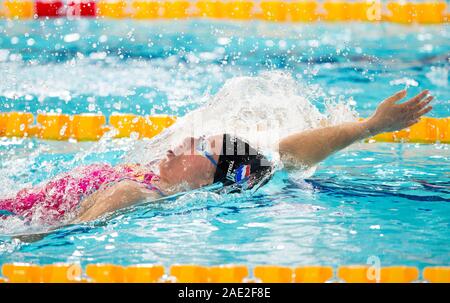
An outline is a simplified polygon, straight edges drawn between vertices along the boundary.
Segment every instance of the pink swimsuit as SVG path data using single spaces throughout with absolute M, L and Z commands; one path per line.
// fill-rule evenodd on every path
M 108 164 L 93 164 L 86 166 L 80 167 L 68 173 L 61 174 L 54 179 L 43 185 L 29 189 L 23 189 L 18 192 L 14 198 L 0 199 L 0 219 L 4 211 L 23 217 L 25 219 L 30 219 L 35 214 L 47 222 L 53 222 L 60 219 L 68 212 L 75 210 L 83 199 L 101 188 L 122 180 L 127 179 L 133 180 L 141 183 L 153 190 L 159 190 L 152 184 L 158 177 L 147 169 L 145 173 L 142 172 L 144 166 L 138 165 L 120 165 L 114 167 Z

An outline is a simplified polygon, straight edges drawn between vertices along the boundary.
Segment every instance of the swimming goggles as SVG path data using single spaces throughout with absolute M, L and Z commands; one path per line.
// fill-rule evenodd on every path
M 198 141 L 195 148 L 196 148 L 196 151 L 200 152 L 202 156 L 206 157 L 218 170 L 218 164 L 216 160 L 214 158 L 213 154 L 211 150 L 211 146 L 209 141 L 207 140 L 205 136 L 201 136 Z

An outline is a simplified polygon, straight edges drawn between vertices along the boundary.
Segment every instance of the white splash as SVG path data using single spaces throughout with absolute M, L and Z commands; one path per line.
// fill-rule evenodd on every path
M 279 139 L 294 132 L 302 131 L 319 127 L 325 125 L 332 125 L 346 121 L 354 121 L 357 117 L 356 112 L 352 109 L 347 101 L 328 101 L 325 105 L 325 112 L 321 113 L 311 102 L 325 95 L 322 90 L 314 86 L 309 86 L 295 81 L 290 74 L 279 72 L 267 72 L 255 77 L 238 77 L 228 80 L 217 94 L 211 97 L 209 102 L 204 106 L 197 109 L 178 119 L 177 123 L 164 131 L 156 137 L 146 142 L 136 142 L 134 148 L 125 159 L 126 162 L 148 162 L 163 157 L 166 151 L 186 138 L 191 136 L 212 135 L 224 133 L 231 133 L 249 141 L 253 145 L 265 151 L 276 152 Z

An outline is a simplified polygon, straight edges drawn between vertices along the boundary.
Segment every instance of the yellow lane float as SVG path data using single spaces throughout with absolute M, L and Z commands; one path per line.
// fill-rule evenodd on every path
M 165 268 L 161 265 L 139 265 L 123 266 L 111 264 L 88 264 L 83 272 L 81 265 L 59 263 L 40 266 L 26 263 L 4 263 L 1 271 L 0 282 L 21 283 L 60 283 L 81 282 L 110 283 L 114 282 L 137 283 L 171 282 L 192 283 L 204 282 L 221 283 L 259 282 L 288 283 L 312 283 L 337 282 L 360 283 L 408 283 L 422 281 L 437 283 L 450 283 L 450 266 L 425 267 L 419 279 L 419 271 L 416 267 L 408 266 L 370 267 L 366 265 L 339 266 L 335 276 L 332 266 L 300 266 L 294 269 L 290 267 L 280 266 L 256 266 L 253 270 L 253 279 L 250 279 L 248 266 L 242 265 L 224 265 L 208 267 L 194 264 L 190 265 L 171 265 L 170 270 L 170 277 L 165 276 Z
M 248 268 L 243 265 L 223 265 L 221 266 L 214 266 L 209 268 L 209 282 L 214 283 L 239 283 L 243 282 L 248 277 L 249 273 Z
M 42 282 L 42 268 L 38 265 L 19 263 L 13 263 L 9 264 L 3 264 L 2 269 L 2 275 L 6 278 L 8 282 L 15 283 L 38 283 Z
M 288 283 L 293 281 L 293 271 L 291 268 L 282 266 L 272 266 L 269 265 L 265 266 L 256 266 L 254 269 L 253 276 L 257 279 L 264 283 Z
M 160 132 L 174 124 L 176 120 L 176 117 L 167 115 L 154 115 L 150 116 L 146 116 L 144 121 L 143 128 L 141 132 L 141 136 L 146 138 L 150 138 L 160 133 Z
M 190 6 L 190 2 L 188 1 L 167 1 L 163 3 L 163 16 L 164 18 L 173 19 L 180 19 L 185 18 L 189 16 L 187 11 Z
M 3 117 L 0 116 L 0 133 L 7 137 L 28 137 L 34 135 L 34 128 L 31 127 L 32 122 L 33 124 L 34 118 L 31 113 L 17 112 L 12 112 L 10 113 L 3 114 Z
M 118 133 L 114 136 L 117 138 L 129 137 L 133 135 L 133 132 L 139 136 L 142 132 L 144 124 L 144 117 L 131 114 L 112 114 L 109 119 L 109 123 L 111 127 L 115 129 Z
M 80 265 L 76 264 L 53 264 L 47 265 L 41 267 L 42 278 L 42 282 L 47 283 L 74 283 L 83 282 L 82 275 L 82 269 Z
M 8 118 L 8 114 L 6 113 L 0 113 L 0 136 L 5 136 L 6 132 Z
M 288 4 L 291 21 L 296 22 L 310 22 L 318 20 L 319 15 L 318 14 L 317 10 L 318 6 L 316 2 L 312 1 L 295 1 L 293 2 L 289 2 Z
M 260 3 L 260 7 L 262 11 L 262 15 L 261 18 L 265 20 L 272 21 L 286 21 L 288 17 L 288 3 L 284 1 L 263 1 Z
M 125 268 L 125 282 L 132 283 L 151 283 L 160 282 L 164 274 L 164 267 L 161 265 L 137 265 L 133 266 L 129 266 Z
M 386 4 L 378 0 L 356 1 L 337 1 L 329 0 L 323 1 L 301 0 L 288 1 L 274 0 L 264 0 L 260 2 L 245 0 L 236 1 L 202 0 L 193 2 L 185 0 L 162 1 L 152 0 L 134 0 L 130 2 L 123 0 L 97 0 L 95 16 L 117 19 L 129 18 L 144 19 L 154 19 L 158 18 L 177 19 L 193 17 L 223 18 L 244 20 L 259 19 L 280 22 L 290 21 L 295 22 L 310 22 L 318 20 L 329 21 L 387 21 L 406 24 L 418 23 L 423 24 L 432 24 L 448 22 L 448 16 L 447 5 L 445 1 L 428 1 L 422 2 L 400 1 L 391 1 Z M 36 14 L 36 8 L 35 1 L 25 0 L 5 0 L 0 15 L 10 19 L 32 19 Z
M 304 266 L 302 267 L 297 267 L 294 272 L 294 282 L 299 283 L 323 283 L 328 281 L 332 279 L 333 275 L 333 268 L 329 266 Z
M 106 0 L 101 0 L 96 3 L 97 9 L 97 16 L 104 17 L 106 17 L 116 19 L 120 19 L 128 17 L 128 16 L 127 12 L 126 14 L 127 2 L 123 0 L 110 1 Z
M 37 118 L 38 127 L 37 125 L 38 131 L 38 137 L 42 139 L 59 140 L 66 140 L 70 138 L 70 133 L 71 119 L 69 115 L 63 114 L 38 114 Z
M 231 1 L 224 4 L 225 16 L 231 19 L 248 20 L 253 18 L 253 15 L 252 10 L 255 4 L 253 1 Z
M 208 268 L 204 266 L 194 265 L 172 265 L 170 268 L 170 274 L 175 280 L 175 282 L 184 283 L 206 283 L 209 279 Z
M 442 1 L 434 2 L 427 2 L 417 3 L 406 1 L 402 2 L 389 2 L 387 6 L 391 13 L 388 20 L 393 22 L 400 23 L 405 23 L 405 24 L 417 22 L 426 24 L 441 23 L 446 21 L 445 18 L 446 3 Z
M 422 117 L 419 122 L 408 128 L 403 130 L 389 133 L 385 133 L 377 135 L 370 139 L 368 141 L 383 142 L 402 142 L 425 143 L 433 143 L 437 142 L 444 143 L 450 143 L 450 118 L 440 118 Z
M 418 268 L 413 267 L 403 266 L 399 266 L 385 267 L 379 268 L 363 265 L 359 266 L 355 265 L 353 266 L 343 266 L 339 267 L 338 272 L 338 278 L 348 283 L 409 283 L 418 280 L 419 274 Z
M 4 9 L 3 14 L 6 18 L 13 19 L 29 19 L 33 18 L 34 14 L 34 1 L 24 0 L 5 0 L 3 3 Z
M 196 14 L 200 17 L 217 18 L 221 18 L 225 17 L 225 3 L 224 3 L 220 1 L 211 0 L 207 0 L 205 1 L 201 0 L 196 2 L 196 6 L 198 10 L 198 14 Z
M 426 267 L 423 272 L 423 279 L 429 282 L 436 283 L 450 283 L 450 266 L 443 266 L 439 267 Z
M 133 11 L 132 9 L 131 17 L 137 19 L 155 19 L 159 17 L 159 11 L 161 7 L 161 2 L 157 1 L 145 1 L 137 0 L 139 1 L 133 1 L 132 4 Z
M 90 280 L 88 281 L 99 283 L 116 283 L 125 282 L 125 267 L 111 264 L 88 264 L 86 267 L 86 273 Z
M 37 137 L 42 139 L 61 140 L 74 139 L 80 141 L 92 141 L 99 140 L 107 131 L 115 130 L 114 138 L 132 137 L 139 138 L 150 138 L 156 135 L 176 122 L 176 116 L 164 115 L 140 116 L 132 114 L 112 114 L 109 119 L 109 125 L 106 125 L 106 116 L 99 114 L 80 114 L 72 116 L 61 114 L 37 114 L 37 125 L 32 125 L 34 118 L 32 113 L 16 112 L 0 113 L 0 136 L 13 137 Z M 419 122 L 404 130 L 380 134 L 366 140 L 370 142 L 399 142 L 422 143 L 450 143 L 450 118 L 442 118 L 422 117 Z
M 105 116 L 98 114 L 79 114 L 72 117 L 71 130 L 71 137 L 79 141 L 93 141 L 98 140 L 110 129 L 105 126 L 106 120 Z

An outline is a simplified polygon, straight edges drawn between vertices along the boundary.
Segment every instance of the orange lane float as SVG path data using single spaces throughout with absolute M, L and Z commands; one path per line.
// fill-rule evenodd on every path
M 296 2 L 292 2 L 288 3 L 290 16 L 291 17 L 291 21 L 296 22 L 310 22 L 318 20 L 319 15 L 317 11 L 318 5 L 316 2 L 312 1 L 294 1 Z
M 205 283 L 209 281 L 209 277 L 208 268 L 204 266 L 194 265 L 172 265 L 170 268 L 170 276 L 174 278 L 175 282 L 184 283 Z
M 357 1 L 323 1 L 301 0 L 290 1 L 272 0 L 264 0 L 260 2 L 245 0 L 236 1 L 212 0 L 201 0 L 193 2 L 185 0 L 160 1 L 156 0 L 134 0 L 130 1 L 120 0 L 71 0 L 65 4 L 60 0 L 4 0 L 4 8 L 0 15 L 10 19 L 30 19 L 34 17 L 59 17 L 70 16 L 89 17 L 96 16 L 117 19 L 131 18 L 142 19 L 155 19 L 159 18 L 178 19 L 194 17 L 225 18 L 243 20 L 261 19 L 269 21 L 283 22 L 287 21 L 298 22 L 312 22 L 317 20 L 328 21 L 387 21 L 405 24 L 434 24 L 448 22 L 447 2 L 443 1 L 427 1 L 421 2 L 399 1 L 392 1 L 385 3 L 377 0 Z
M 225 3 L 224 3 L 220 1 L 211 0 L 207 0 L 205 1 L 201 0 L 196 2 L 196 6 L 198 10 L 198 16 L 200 17 L 217 18 L 221 18 L 225 17 Z
M 436 267 L 426 267 L 423 271 L 423 279 L 429 282 L 436 283 L 450 283 L 450 266 L 440 266 Z
M 78 141 L 93 141 L 98 140 L 110 129 L 105 126 L 106 120 L 105 116 L 98 114 L 81 114 L 72 116 L 71 129 L 71 138 L 75 139 Z
M 6 278 L 8 282 L 15 283 L 37 283 L 42 282 L 42 268 L 38 265 L 19 263 L 13 263 L 9 264 L 4 264 L 2 267 L 2 275 Z
M 243 282 L 249 276 L 249 271 L 247 267 L 243 265 L 223 265 L 221 266 L 214 266 L 209 268 L 209 282 L 216 283 L 239 283 Z
M 81 277 L 82 273 L 82 269 L 80 265 L 76 264 L 52 264 L 48 265 L 42 266 L 41 273 L 42 271 L 42 282 L 47 283 L 77 283 L 83 281 Z
M 5 136 L 6 132 L 7 125 L 8 115 L 7 113 L 0 113 L 0 136 Z
M 98 1 L 96 6 L 97 8 L 97 16 L 111 18 L 116 19 L 120 19 L 128 17 L 127 13 L 126 12 L 127 2 L 123 0 L 113 1 L 102 0 Z
M 188 17 L 188 13 L 187 11 L 190 6 L 190 2 L 188 1 L 182 1 L 179 0 L 175 1 L 167 1 L 163 3 L 163 16 L 164 18 L 173 19 L 182 19 Z
M 131 17 L 137 19 L 155 19 L 159 17 L 159 11 L 161 7 L 161 2 L 157 1 L 144 1 L 138 0 L 140 1 L 136 1 L 132 2 L 132 8 L 133 8 L 132 12 Z
M 104 283 L 116 283 L 125 282 L 125 267 L 111 264 L 88 264 L 86 267 L 86 273 L 89 278 L 88 280 L 89 282 Z
M 129 137 L 136 133 L 139 136 L 142 132 L 143 127 L 144 123 L 144 119 L 142 116 L 138 116 L 131 114 L 112 114 L 109 119 L 109 123 L 111 127 L 115 129 L 118 133 L 114 136 L 117 138 Z
M 290 267 L 277 266 L 273 266 L 267 265 L 265 266 L 256 266 L 253 273 L 254 277 L 264 283 L 288 283 L 293 281 L 293 271 Z
M 418 267 L 402 266 L 373 267 L 366 265 L 359 265 L 341 266 L 337 269 L 335 277 L 333 268 L 329 266 L 301 266 L 294 268 L 282 266 L 257 266 L 253 268 L 253 278 L 250 278 L 250 271 L 246 265 L 223 265 L 207 267 L 195 264 L 187 264 L 183 265 L 177 264 L 171 266 L 169 275 L 165 274 L 165 268 L 161 265 L 156 264 L 123 266 L 112 264 L 88 264 L 83 272 L 81 265 L 60 263 L 40 266 L 26 263 L 4 263 L 2 267 L 0 282 L 15 283 L 67 283 L 76 282 L 111 283 L 152 283 L 169 282 L 192 283 L 242 283 L 266 282 L 279 283 L 313 283 L 336 282 L 359 283 L 412 283 L 417 282 L 450 283 L 450 266 L 425 267 L 420 278 Z
M 368 140 L 370 141 L 379 142 L 401 142 L 424 143 L 433 143 L 437 142 L 444 143 L 450 143 L 450 118 L 440 118 L 422 117 L 419 122 L 406 129 L 399 131 L 388 133 L 379 134 Z
M 416 23 L 414 22 L 425 24 L 441 23 L 446 21 L 445 18 L 446 3 L 442 1 L 433 2 L 429 2 L 415 3 L 406 1 L 404 2 L 389 2 L 386 7 L 390 10 L 391 14 L 387 19 L 392 22 L 408 24 L 409 23 Z
M 323 283 L 328 281 L 332 279 L 333 275 L 333 268 L 329 266 L 304 266 L 302 267 L 297 267 L 294 272 L 294 282 L 299 283 Z
M 125 282 L 132 283 L 151 283 L 160 282 L 164 274 L 164 267 L 161 265 L 137 265 L 133 266 L 129 266 L 125 268 Z
M 0 133 L 3 132 L 4 136 L 9 137 L 28 137 L 34 135 L 35 129 L 31 125 L 35 119 L 31 113 L 21 112 L 12 112 L 5 115 L 7 116 L 0 120 L 6 121 L 5 122 L 0 122 Z M 3 124 L 5 123 L 3 131 L 1 129 Z
M 252 19 L 253 15 L 252 10 L 254 6 L 255 5 L 253 1 L 232 1 L 224 3 L 224 10 L 226 14 L 225 16 L 231 19 L 246 20 Z
M 378 268 L 364 265 L 358 266 L 357 264 L 352 266 L 343 266 L 339 267 L 338 272 L 338 278 L 348 283 L 410 283 L 414 281 L 418 280 L 419 274 L 418 269 L 414 267 L 402 266 L 395 266 Z
M 80 141 L 93 141 L 98 140 L 109 131 L 113 129 L 115 138 L 131 137 L 136 138 L 150 138 L 158 134 L 176 122 L 176 116 L 164 115 L 139 116 L 132 114 L 112 114 L 109 119 L 109 125 L 106 125 L 106 116 L 99 114 L 80 114 L 72 116 L 63 114 L 43 113 L 37 115 L 37 124 L 33 126 L 34 116 L 30 113 L 16 112 L 0 113 L 0 136 L 13 137 L 37 137 L 42 139 L 61 140 L 74 139 Z M 404 130 L 380 134 L 366 140 L 368 142 L 399 142 L 422 143 L 450 143 L 450 118 L 442 118 L 422 117 L 418 123 Z
M 69 115 L 61 114 L 38 114 L 37 118 L 38 128 L 38 137 L 42 139 L 57 140 L 65 140 L 69 139 L 70 135 L 70 130 L 71 120 Z
M 268 21 L 286 21 L 288 17 L 288 9 L 289 7 L 287 2 L 281 1 L 263 1 L 260 3 L 260 7 L 262 11 L 262 13 L 261 18 Z
M 15 19 L 29 19 L 33 18 L 34 14 L 34 3 L 33 1 L 21 0 L 7 0 L 3 2 L 4 7 L 4 11 L 3 13 L 6 18 Z
M 151 116 L 146 116 L 144 121 L 143 128 L 141 132 L 141 136 L 146 138 L 150 138 L 158 134 L 165 129 L 169 127 L 176 122 L 176 118 L 175 116 L 163 115 L 153 115 Z

